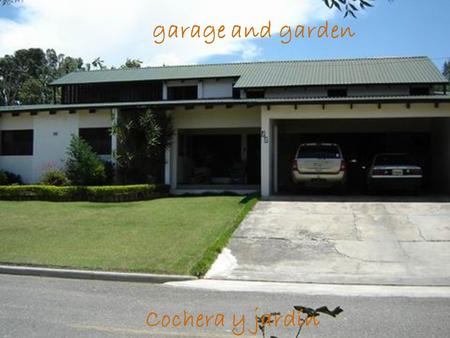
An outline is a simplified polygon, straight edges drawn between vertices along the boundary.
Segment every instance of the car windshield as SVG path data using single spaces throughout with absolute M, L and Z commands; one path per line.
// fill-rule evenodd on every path
M 375 160 L 375 165 L 411 165 L 415 164 L 412 158 L 406 155 L 402 154 L 385 154 L 383 155 L 378 155 Z
M 337 147 L 335 146 L 313 145 L 310 145 L 306 146 L 301 146 L 298 153 L 298 158 L 304 158 L 302 159 L 309 158 L 340 158 L 340 153 Z

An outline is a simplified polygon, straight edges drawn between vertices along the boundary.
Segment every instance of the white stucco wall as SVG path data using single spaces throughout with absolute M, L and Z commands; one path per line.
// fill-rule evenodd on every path
M 225 106 L 216 106 L 212 109 L 206 109 L 201 106 L 197 106 L 193 109 L 187 110 L 183 108 L 178 108 L 173 111 L 172 114 L 174 128 L 179 129 L 203 129 L 207 128 L 211 129 L 216 128 L 251 128 L 260 127 L 261 120 L 260 117 L 260 108 L 258 107 L 247 108 L 244 104 L 240 106 L 234 106 L 230 108 L 226 108 Z
M 203 80 L 203 86 L 202 91 L 203 89 L 202 97 L 206 99 L 217 98 L 232 98 L 233 94 L 233 87 L 234 79 L 210 79 L 208 80 Z
M 90 114 L 88 111 L 79 111 L 72 115 L 67 111 L 58 111 L 55 115 L 50 115 L 49 112 L 40 112 L 33 116 L 28 113 L 22 113 L 18 116 L 13 116 L 10 114 L 3 114 L 0 118 L 0 130 L 10 130 L 33 129 L 33 156 L 0 156 L 0 168 L 21 175 L 25 183 L 34 183 L 39 181 L 44 171 L 49 167 L 62 167 L 66 155 L 66 151 L 70 141 L 72 134 L 78 135 L 78 128 L 88 128 L 111 127 L 111 110 L 100 110 Z

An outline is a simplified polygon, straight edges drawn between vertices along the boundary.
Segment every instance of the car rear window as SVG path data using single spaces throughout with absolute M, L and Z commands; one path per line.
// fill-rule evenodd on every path
M 393 154 L 391 155 L 378 155 L 375 160 L 375 165 L 414 165 L 415 161 L 410 157 L 406 155 L 397 154 L 399 155 L 397 155 Z
M 337 147 L 335 146 L 301 146 L 298 153 L 298 158 L 340 158 L 340 153 Z

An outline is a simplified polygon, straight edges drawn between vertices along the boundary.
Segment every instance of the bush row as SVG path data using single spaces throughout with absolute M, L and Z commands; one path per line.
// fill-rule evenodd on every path
M 0 200 L 31 200 L 54 201 L 81 201 L 104 202 L 119 202 L 143 200 L 147 200 L 168 195 L 169 190 L 168 186 L 162 185 L 157 185 L 143 184 L 141 185 L 111 186 L 65 186 L 61 187 L 57 186 L 33 185 L 13 186 L 0 186 Z

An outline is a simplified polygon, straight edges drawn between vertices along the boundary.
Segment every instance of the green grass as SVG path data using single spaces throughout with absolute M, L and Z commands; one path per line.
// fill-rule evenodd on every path
M 244 198 L 237 196 L 214 196 L 212 197 L 186 197 L 166 198 L 149 201 L 122 203 L 106 203 L 72 202 L 63 203 L 47 202 L 12 202 L 0 201 L 0 263 L 23 264 L 105 270 L 200 275 L 204 274 L 242 219 L 255 203 L 257 198 Z

